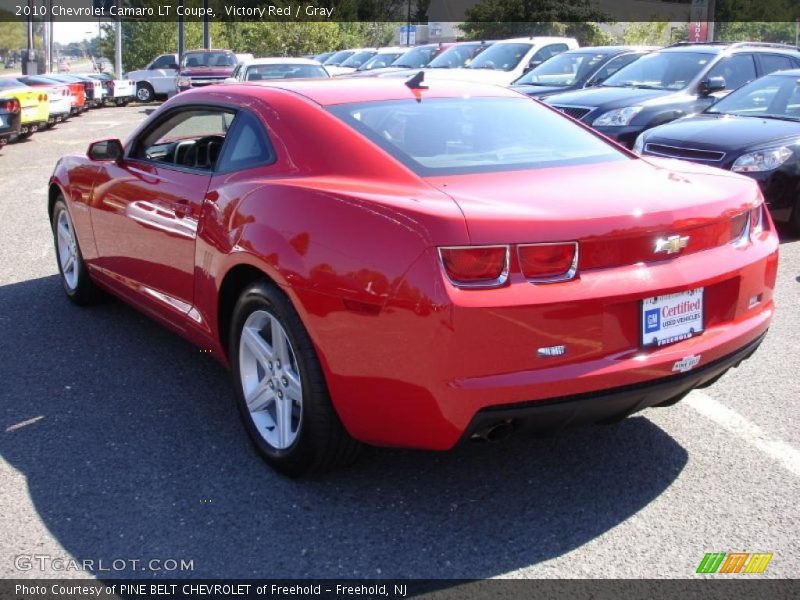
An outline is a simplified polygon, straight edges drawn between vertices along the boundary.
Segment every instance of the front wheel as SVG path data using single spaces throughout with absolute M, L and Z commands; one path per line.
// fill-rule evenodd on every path
M 355 459 L 360 445 L 347 434 L 331 403 L 322 371 L 314 347 L 299 317 L 287 297 L 275 286 L 265 281 L 252 284 L 242 293 L 234 309 L 229 348 L 238 409 L 250 438 L 265 461 L 278 471 L 291 477 L 327 470 Z
M 101 293 L 91 280 L 79 247 L 74 227 L 67 207 L 63 197 L 59 197 L 56 201 L 53 212 L 52 226 L 57 260 L 62 285 L 69 299 L 79 305 L 86 305 L 94 303 L 101 297 Z

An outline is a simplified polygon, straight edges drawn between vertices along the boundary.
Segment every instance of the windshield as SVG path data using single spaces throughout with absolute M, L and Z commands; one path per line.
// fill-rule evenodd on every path
M 527 84 L 531 85 L 565 87 L 587 78 L 605 59 L 609 55 L 602 53 L 573 53 L 569 52 L 557 55 L 533 69 L 515 82 L 515 84 Z
M 226 52 L 190 52 L 185 54 L 182 61 L 181 66 L 185 68 L 206 67 L 232 67 L 236 65 L 237 61 L 234 54 Z
M 326 60 L 323 64 L 328 65 L 338 66 L 348 58 L 355 53 L 353 50 L 343 50 L 335 53 Z
M 384 53 L 377 54 L 362 64 L 357 70 L 360 71 L 366 71 L 390 66 L 393 62 L 404 53 L 400 51 L 396 51 L 398 52 Z
M 329 77 L 328 73 L 322 66 L 303 64 L 269 64 L 267 65 L 252 65 L 247 67 L 245 75 L 245 81 L 260 81 L 280 79 L 305 78 L 325 78 Z
M 435 46 L 422 46 L 412 49 L 406 52 L 393 62 L 391 66 L 395 67 L 418 68 L 426 66 L 436 54 L 438 48 Z
M 631 87 L 670 90 L 679 90 L 685 88 L 713 58 L 711 54 L 695 52 L 657 52 L 644 56 L 618 71 L 606 80 L 602 85 L 612 87 Z
M 419 175 L 426 176 L 504 171 L 626 160 L 626 155 L 595 135 L 541 105 L 524 98 L 440 98 L 436 99 L 383 101 L 332 106 L 328 109 L 334 114 Z
M 520 43 L 504 43 L 500 44 L 495 44 L 479 54 L 466 68 L 481 69 L 489 69 L 507 71 L 511 71 L 517 67 L 532 47 L 532 44 Z
M 376 50 L 369 50 L 365 51 L 357 52 L 352 55 L 339 66 L 346 67 L 356 68 L 360 66 L 365 62 L 376 54 Z
M 428 68 L 457 68 L 469 65 L 472 60 L 485 46 L 481 42 L 472 43 L 458 44 L 449 48 L 430 62 Z
M 794 120 L 800 120 L 800 81 L 797 77 L 774 75 L 770 75 L 752 82 L 733 92 L 706 110 L 707 113 L 746 116 L 784 118 Z

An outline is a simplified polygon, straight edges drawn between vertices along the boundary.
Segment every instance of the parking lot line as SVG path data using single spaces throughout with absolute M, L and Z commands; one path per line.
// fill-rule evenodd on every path
M 729 432 L 756 448 L 778 462 L 785 468 L 795 475 L 800 477 L 800 452 L 789 444 L 781 440 L 770 436 L 760 428 L 735 411 L 701 391 L 695 390 L 684 399 L 683 403 Z

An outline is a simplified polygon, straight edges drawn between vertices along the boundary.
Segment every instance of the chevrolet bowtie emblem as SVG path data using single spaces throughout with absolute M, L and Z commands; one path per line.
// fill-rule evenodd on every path
M 677 253 L 688 245 L 689 236 L 682 236 L 674 235 L 676 236 L 671 236 L 665 239 L 661 238 L 656 241 L 654 251 L 656 253 L 665 252 L 669 254 Z

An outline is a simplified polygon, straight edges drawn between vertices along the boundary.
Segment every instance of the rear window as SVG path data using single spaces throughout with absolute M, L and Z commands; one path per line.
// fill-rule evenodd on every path
M 269 64 L 267 65 L 253 65 L 246 68 L 245 81 L 263 81 L 279 79 L 308 78 L 327 78 L 329 73 L 321 66 L 305 64 Z
M 339 105 L 328 108 L 331 112 L 421 176 L 493 172 L 627 160 L 627 156 L 585 129 L 547 108 L 524 98 L 442 98 L 444 99 L 402 100 Z

